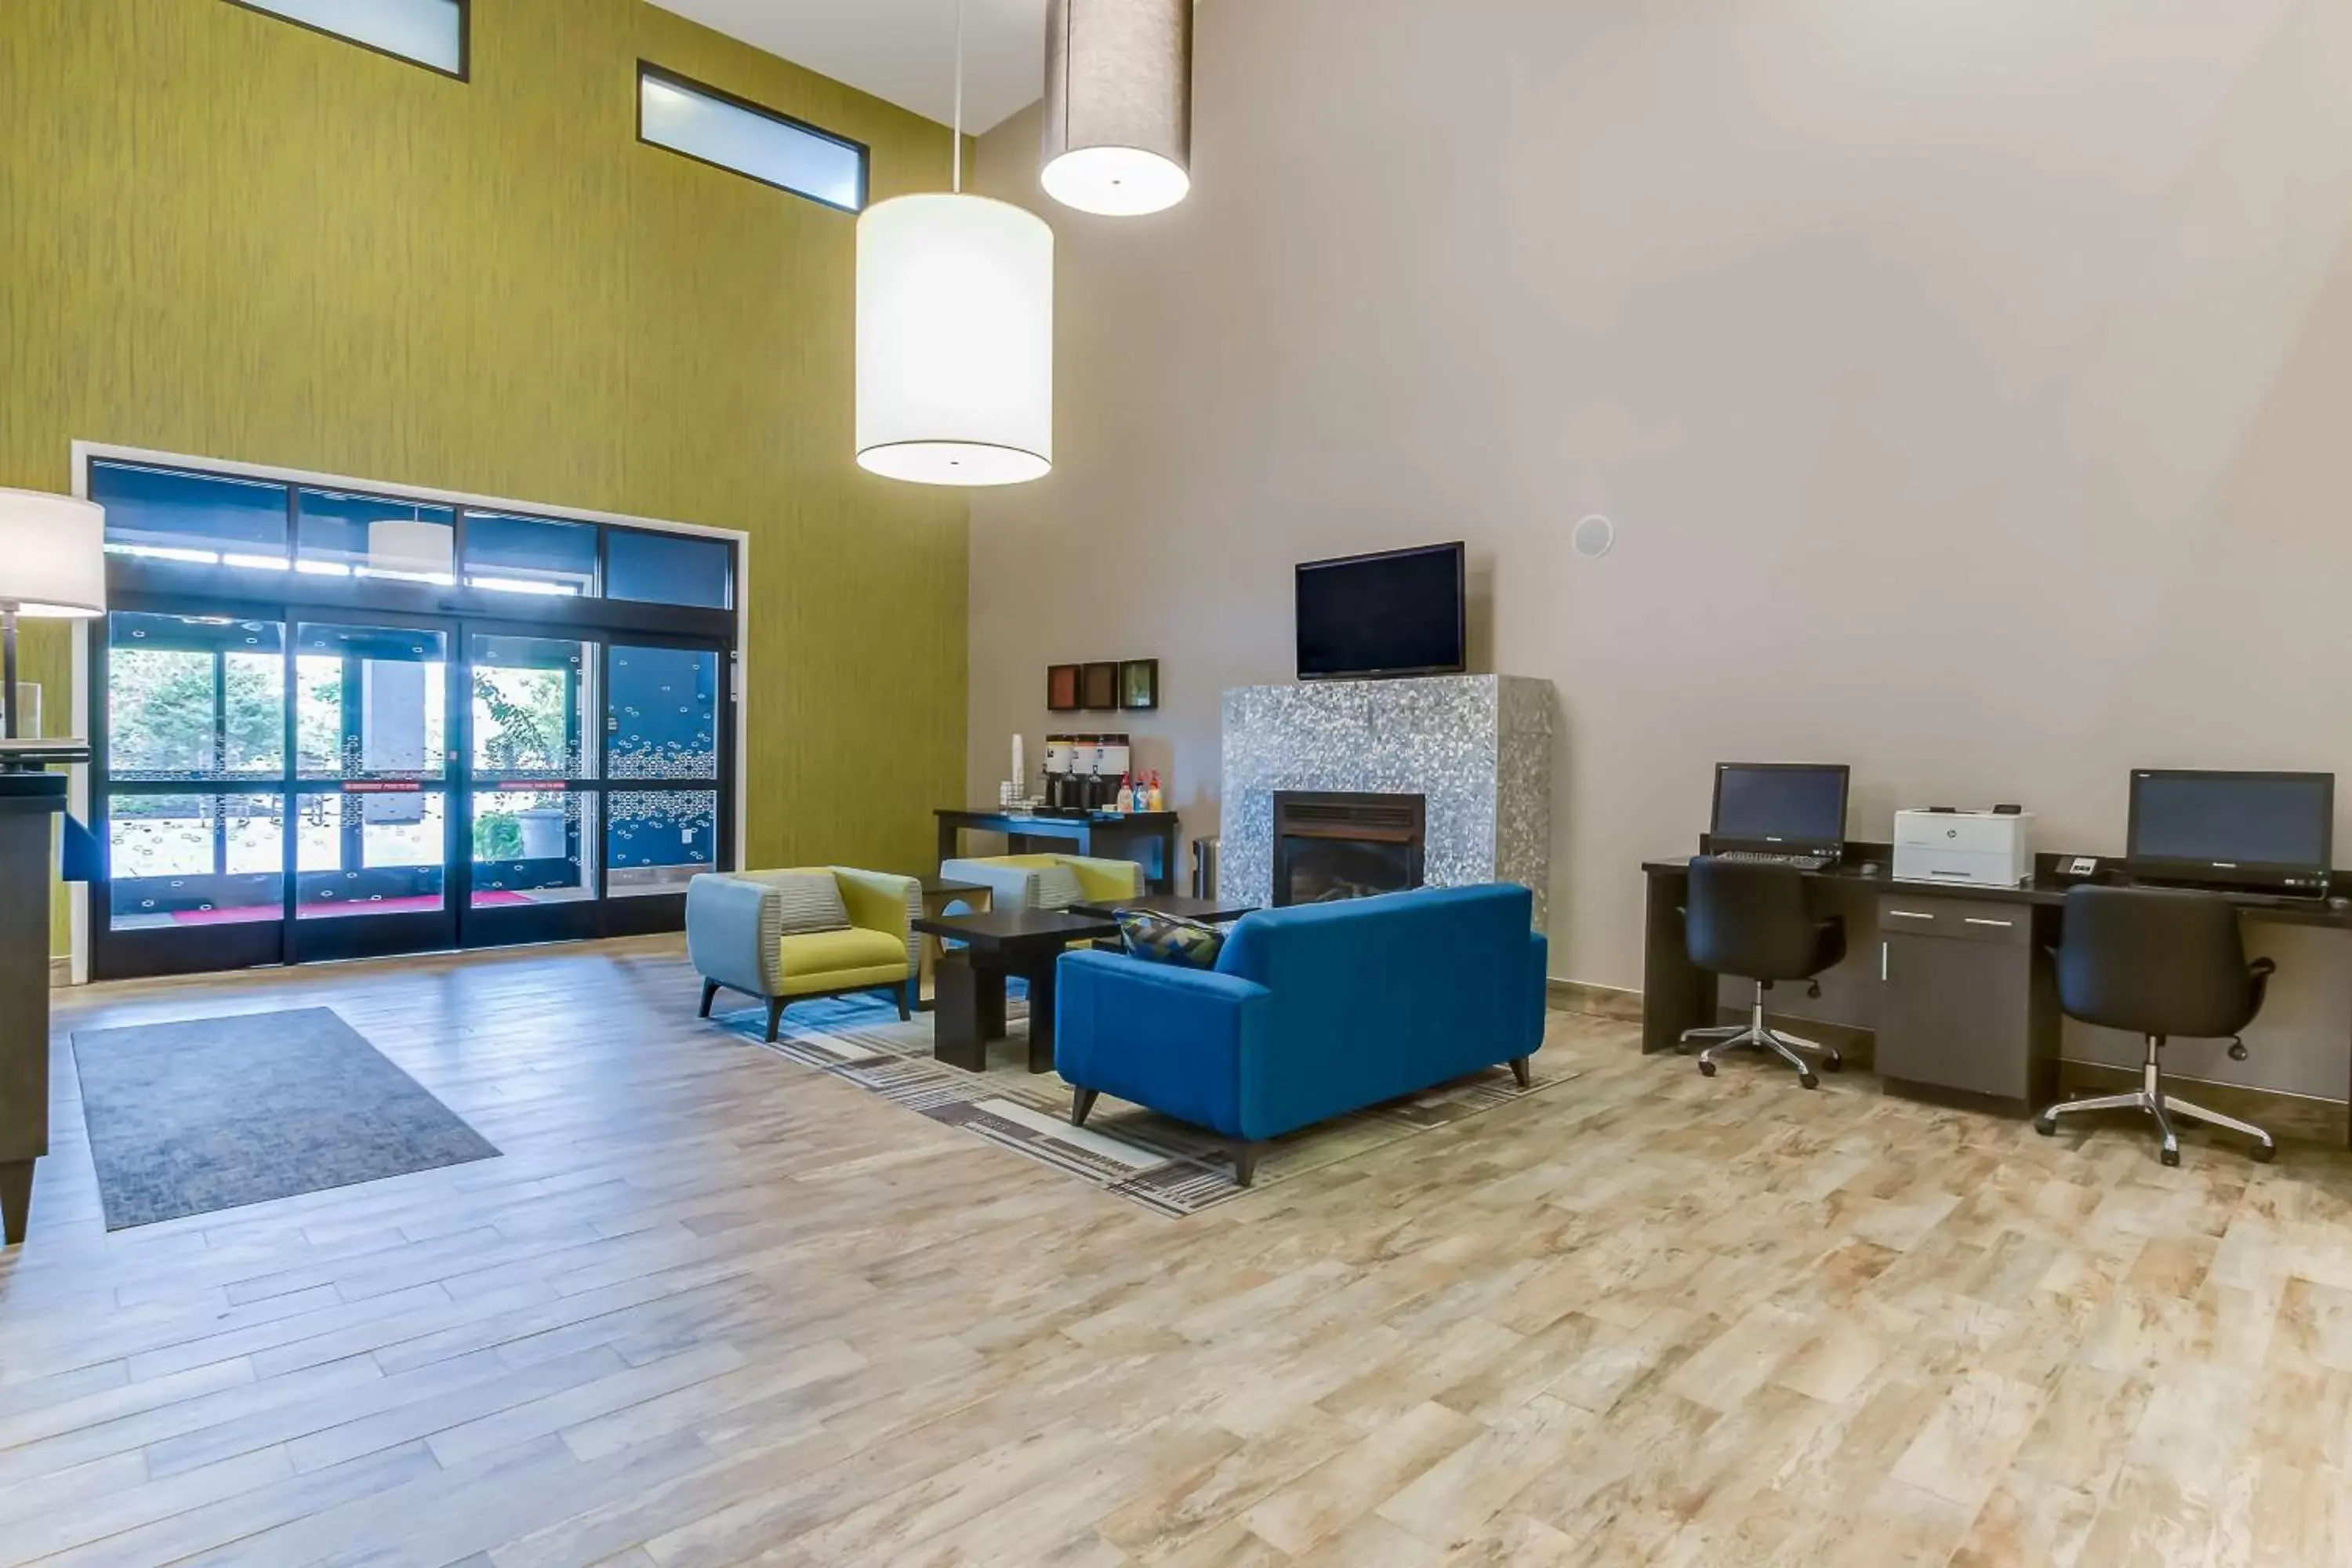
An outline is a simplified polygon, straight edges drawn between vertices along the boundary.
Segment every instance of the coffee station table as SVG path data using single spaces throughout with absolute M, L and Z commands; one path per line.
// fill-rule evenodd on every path
M 1103 915 L 1071 911 L 1009 909 L 973 914 L 927 916 L 912 923 L 916 931 L 963 943 L 961 950 L 946 953 L 935 968 L 935 1058 L 967 1070 L 985 1071 L 989 1041 L 1005 1036 L 1005 980 L 1015 973 L 1027 982 L 1029 1007 L 1028 1069 L 1034 1074 L 1053 1068 L 1056 961 L 1071 943 L 1118 935 L 1117 922 Z
M 1157 892 L 1172 893 L 1180 820 L 1175 811 L 1135 812 L 1000 808 L 989 810 L 942 808 L 936 810 L 939 860 L 943 863 L 962 854 L 961 837 L 966 830 L 1004 834 L 1017 853 L 1037 841 L 1060 841 L 1079 856 L 1133 859 L 1146 868 L 1147 886 Z

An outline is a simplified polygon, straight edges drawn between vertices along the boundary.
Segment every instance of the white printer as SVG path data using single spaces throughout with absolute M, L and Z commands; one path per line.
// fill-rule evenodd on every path
M 1902 810 L 1895 813 L 1892 875 L 1897 880 L 2013 888 L 2030 879 L 2033 871 L 2030 814 L 2012 811 Z

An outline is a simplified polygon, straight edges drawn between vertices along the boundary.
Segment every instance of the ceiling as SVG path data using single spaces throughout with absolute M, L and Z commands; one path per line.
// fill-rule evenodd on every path
M 652 0 L 656 5 L 945 124 L 950 121 L 953 100 L 957 0 Z M 1045 0 L 964 0 L 965 132 L 982 133 L 1042 96 Z

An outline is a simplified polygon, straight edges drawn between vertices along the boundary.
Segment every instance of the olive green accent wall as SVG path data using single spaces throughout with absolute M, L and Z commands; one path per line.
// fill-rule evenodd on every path
M 4 0 L 0 31 L 0 484 L 68 489 L 71 440 L 84 438 L 744 530 L 750 533 L 747 850 L 754 866 L 831 861 L 915 870 L 931 855 L 931 806 L 961 797 L 965 729 L 966 508 L 961 498 L 866 477 L 853 459 L 854 217 L 635 141 L 635 63 L 642 58 L 869 144 L 873 199 L 946 184 L 950 133 L 940 126 L 635 0 L 477 0 L 470 81 L 460 82 L 218 0 Z M 45 629 L 29 653 L 57 730 L 68 691 L 65 637 Z

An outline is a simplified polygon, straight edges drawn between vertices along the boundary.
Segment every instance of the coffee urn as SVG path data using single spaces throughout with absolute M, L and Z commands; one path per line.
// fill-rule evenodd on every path
M 1044 790 L 1045 805 L 1050 809 L 1061 809 L 1068 806 L 1073 736 L 1049 734 L 1046 738 Z

